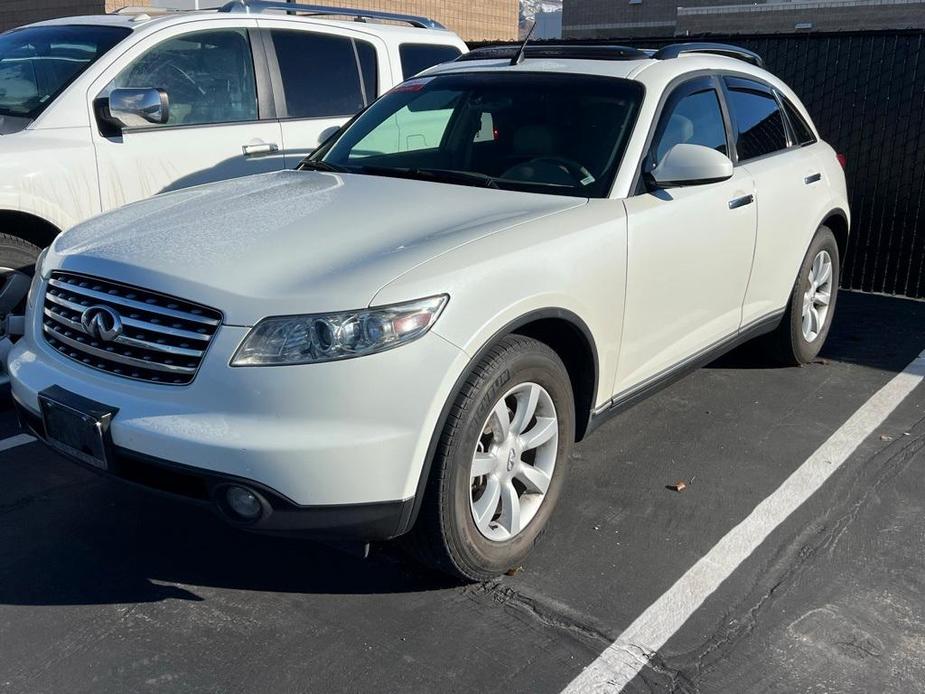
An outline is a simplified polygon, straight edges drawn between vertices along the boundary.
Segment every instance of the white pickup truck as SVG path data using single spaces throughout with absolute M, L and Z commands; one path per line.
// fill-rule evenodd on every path
M 62 231 L 97 214 L 163 192 L 224 179 L 291 168 L 352 116 L 405 78 L 437 63 L 454 59 L 467 50 L 463 40 L 429 18 L 381 12 L 250 0 L 236 0 L 215 11 L 124 10 L 115 14 L 57 19 L 25 26 L 0 35 L 0 317 L 22 304 L 36 256 Z M 348 17 L 358 21 L 343 21 L 329 17 Z

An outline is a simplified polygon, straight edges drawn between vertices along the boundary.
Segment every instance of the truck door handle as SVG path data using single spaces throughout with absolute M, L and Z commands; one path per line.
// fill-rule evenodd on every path
M 279 150 L 279 146 L 275 143 L 257 143 L 253 144 L 246 144 L 242 146 L 242 150 L 245 157 L 256 156 L 274 153 Z
M 751 204 L 754 202 L 754 194 L 747 194 L 749 195 L 742 196 L 729 201 L 728 205 L 730 210 L 734 210 Z
M 808 185 L 815 183 L 820 181 L 822 177 L 821 173 L 817 172 L 809 175 L 804 178 L 804 183 Z

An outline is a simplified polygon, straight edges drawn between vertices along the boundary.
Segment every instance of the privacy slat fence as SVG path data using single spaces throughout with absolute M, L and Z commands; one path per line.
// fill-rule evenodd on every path
M 853 217 L 851 242 L 844 262 L 842 286 L 856 290 L 925 298 L 925 104 L 925 31 L 897 31 L 893 32 L 811 33 L 786 35 L 718 36 L 622 40 L 616 37 L 611 43 L 655 47 L 676 41 L 706 40 L 733 43 L 761 53 L 769 69 L 791 85 L 807 106 L 823 137 L 848 158 L 847 172 Z

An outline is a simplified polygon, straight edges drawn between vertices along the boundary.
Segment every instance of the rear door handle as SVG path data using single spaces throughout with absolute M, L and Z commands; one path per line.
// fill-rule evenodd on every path
M 754 194 L 747 194 L 749 195 L 742 196 L 729 201 L 728 205 L 730 210 L 734 210 L 751 204 L 754 202 Z
M 243 155 L 247 157 L 269 154 L 279 151 L 279 146 L 275 143 L 256 143 L 254 144 L 246 144 L 242 146 Z
M 820 181 L 822 177 L 821 173 L 817 172 L 809 175 L 804 178 L 805 184 L 809 185 Z

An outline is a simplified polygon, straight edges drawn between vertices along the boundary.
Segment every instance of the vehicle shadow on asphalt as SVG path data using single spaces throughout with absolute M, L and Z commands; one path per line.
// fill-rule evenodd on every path
M 31 459 L 29 477 L 42 476 L 52 469 L 55 486 L 9 504 L 0 504 L 0 605 L 72 605 L 145 603 L 172 599 L 196 601 L 205 599 L 196 589 L 201 587 L 268 592 L 327 594 L 373 594 L 415 592 L 449 588 L 459 585 L 451 579 L 418 566 L 394 544 L 373 547 L 367 559 L 308 540 L 250 534 L 227 526 L 209 511 L 138 490 L 117 481 L 103 479 L 60 458 L 36 442 L 18 450 Z M 24 488 L 40 486 L 42 482 L 34 479 L 22 482 Z
M 877 295 L 864 294 L 842 290 L 839 294 L 835 317 L 831 330 L 817 363 L 825 364 L 829 360 L 895 372 L 901 372 L 922 349 L 925 332 L 925 302 Z M 741 346 L 709 364 L 704 368 L 741 369 L 793 368 L 786 365 L 775 364 L 770 362 L 759 340 Z

